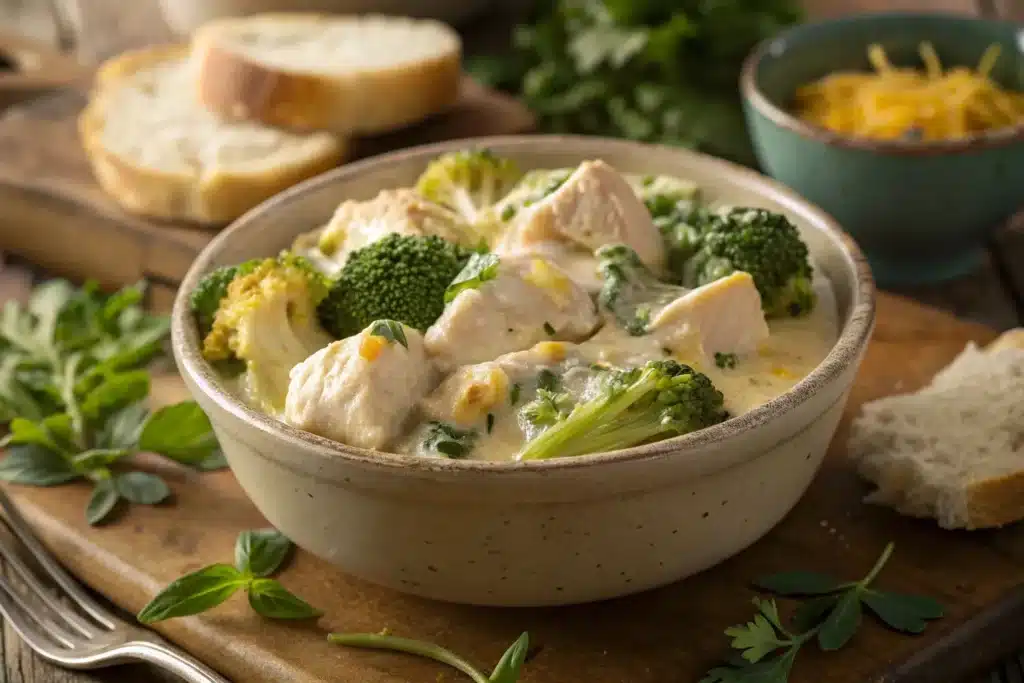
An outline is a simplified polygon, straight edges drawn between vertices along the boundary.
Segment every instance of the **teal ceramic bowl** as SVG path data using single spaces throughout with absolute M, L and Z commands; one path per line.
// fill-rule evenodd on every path
M 878 141 L 841 135 L 802 122 L 789 112 L 795 89 L 837 70 L 869 70 L 866 49 L 872 43 L 882 44 L 892 64 L 921 66 L 917 48 L 922 41 L 932 42 L 945 68 L 958 65 L 974 67 L 989 44 L 998 43 L 1003 51 L 991 76 L 1006 88 L 1024 92 L 1024 27 L 1018 24 L 939 14 L 884 13 L 860 15 L 799 25 L 761 44 L 747 59 L 740 78 L 747 122 L 762 169 L 828 212 L 853 235 L 867 255 L 880 285 L 920 284 L 948 279 L 973 270 L 984 256 L 984 246 L 991 233 L 1024 206 L 1024 124 L 958 140 L 922 143 L 910 140 Z

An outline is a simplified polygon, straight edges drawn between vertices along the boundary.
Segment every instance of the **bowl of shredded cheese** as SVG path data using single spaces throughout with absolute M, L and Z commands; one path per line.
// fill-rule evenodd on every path
M 930 283 L 963 275 L 978 266 L 989 234 L 1024 208 L 1024 27 L 1016 23 L 954 15 L 897 12 L 859 15 L 799 25 L 760 45 L 748 58 L 740 80 L 748 123 L 762 168 L 832 214 L 861 244 L 881 285 Z

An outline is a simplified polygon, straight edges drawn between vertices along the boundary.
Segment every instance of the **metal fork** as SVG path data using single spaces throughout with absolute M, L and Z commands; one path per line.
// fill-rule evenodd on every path
M 15 538 L 0 537 L 0 554 L 19 581 L 14 583 L 9 576 L 0 576 L 0 612 L 29 646 L 41 657 L 61 667 L 72 669 L 94 669 L 137 661 L 147 662 L 190 683 L 229 683 L 226 679 L 190 656 L 171 646 L 154 633 L 119 618 L 93 600 L 41 545 L 7 494 L 0 488 L 0 507 L 5 515 L 1 520 Z M 24 556 L 27 550 L 37 568 L 33 568 Z

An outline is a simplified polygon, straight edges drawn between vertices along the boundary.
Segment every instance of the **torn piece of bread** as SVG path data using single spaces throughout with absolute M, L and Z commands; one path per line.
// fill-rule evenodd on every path
M 103 189 L 128 211 L 153 217 L 216 224 L 229 222 L 262 201 L 300 181 L 337 166 L 343 159 L 347 142 L 327 133 L 297 134 L 254 123 L 226 123 L 201 107 L 192 96 L 193 82 L 187 45 L 171 45 L 131 51 L 106 62 L 99 70 L 96 87 L 78 121 L 80 137 L 96 177 Z
M 376 134 L 405 127 L 451 107 L 457 99 L 461 74 L 461 42 L 456 31 L 438 21 L 370 15 L 361 17 L 308 14 L 271 13 L 215 20 L 198 29 L 193 40 L 199 99 L 208 109 L 232 120 L 253 120 L 297 130 L 323 130 L 343 134 Z
M 867 403 L 853 424 L 848 449 L 861 474 L 877 487 L 865 501 L 889 506 L 906 515 L 935 518 L 944 529 L 974 529 L 999 527 L 1024 518 L 1024 329 L 1006 333 L 983 351 L 972 343 L 926 387 L 915 393 L 888 397 Z

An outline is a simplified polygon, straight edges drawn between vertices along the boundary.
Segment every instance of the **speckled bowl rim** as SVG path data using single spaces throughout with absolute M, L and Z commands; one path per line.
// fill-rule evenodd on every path
M 811 399 L 819 390 L 838 380 L 850 365 L 857 364 L 873 330 L 876 291 L 870 267 L 854 240 L 841 229 L 834 219 L 781 184 L 745 167 L 684 149 L 600 137 L 557 135 L 523 135 L 468 138 L 414 147 L 350 163 L 299 184 L 261 204 L 229 225 L 204 248 L 190 267 L 176 295 L 171 320 L 173 351 L 180 371 L 191 379 L 195 386 L 222 409 L 256 429 L 321 458 L 346 461 L 366 467 L 414 472 L 516 473 L 579 469 L 623 462 L 679 457 L 755 430 Z M 790 210 L 796 210 L 817 229 L 827 233 L 837 244 L 855 272 L 848 319 L 834 347 L 818 366 L 790 390 L 758 408 L 714 426 L 693 433 L 642 446 L 610 452 L 526 462 L 512 461 L 445 460 L 352 447 L 296 428 L 249 408 L 227 391 L 216 372 L 201 356 L 198 336 L 188 306 L 188 295 L 211 266 L 222 246 L 247 230 L 254 219 L 292 202 L 301 202 L 308 191 L 360 174 L 367 170 L 414 158 L 426 158 L 467 147 L 484 146 L 511 152 L 515 149 L 561 145 L 571 150 L 578 145 L 587 145 L 636 154 L 655 151 L 699 158 L 703 164 L 754 183 L 757 192 Z M 747 460 L 761 456 L 761 452 L 754 452 Z
M 919 142 L 900 140 L 876 140 L 837 133 L 803 121 L 785 109 L 774 104 L 760 88 L 756 75 L 762 60 L 771 57 L 776 45 L 783 44 L 797 34 L 810 33 L 824 26 L 845 23 L 867 23 L 900 19 L 936 19 L 963 22 L 981 22 L 993 25 L 1015 26 L 1015 21 L 978 18 L 943 12 L 928 13 L 914 12 L 873 12 L 804 23 L 790 28 L 758 44 L 745 60 L 741 68 L 740 83 L 741 94 L 751 106 L 779 127 L 830 146 L 896 156 L 930 156 L 947 155 L 1002 147 L 1024 142 L 1024 124 L 1002 128 L 993 131 L 950 140 Z M 1020 27 L 1018 36 L 1024 36 L 1024 27 Z

